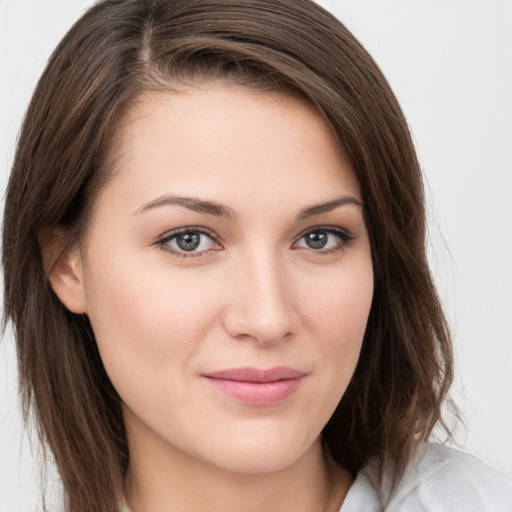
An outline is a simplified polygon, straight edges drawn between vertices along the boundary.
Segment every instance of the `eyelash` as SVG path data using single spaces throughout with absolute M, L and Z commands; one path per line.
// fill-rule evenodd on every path
M 298 250 L 303 249 L 311 251 L 316 254 L 324 255 L 336 252 L 346 248 L 354 241 L 355 237 L 343 229 L 333 226 L 317 226 L 319 227 L 310 228 L 302 233 L 292 245 L 292 250 Z M 211 250 L 205 250 L 197 252 L 193 251 L 188 252 L 184 250 L 175 250 L 169 246 L 169 242 L 175 239 L 179 236 L 188 234 L 193 235 L 200 235 L 208 237 L 215 244 L 221 245 L 217 238 L 210 231 L 197 227 L 186 227 L 177 229 L 165 235 L 154 244 L 176 257 L 182 258 L 199 257 L 205 256 Z M 297 247 L 298 242 L 309 234 L 320 232 L 330 234 L 335 236 L 339 239 L 339 243 L 334 247 L 326 250 L 303 247 Z M 221 249 L 213 249 L 214 252 Z
M 335 226 L 319 226 L 312 228 L 310 228 L 301 234 L 293 245 L 294 246 L 308 234 L 317 233 L 321 232 L 333 235 L 337 237 L 339 241 L 334 248 L 323 250 L 322 249 L 316 250 L 312 248 L 305 248 L 303 249 L 309 250 L 316 254 L 325 255 L 333 253 L 344 249 L 350 246 L 350 244 L 354 241 L 355 237 L 343 229 Z M 292 247 L 296 250 L 302 248 Z
M 156 245 L 160 247 L 174 256 L 179 258 L 200 257 L 209 252 L 209 250 L 197 252 L 192 251 L 188 252 L 183 250 L 175 250 L 169 246 L 169 242 L 181 235 L 195 235 L 199 234 L 208 238 L 214 243 L 220 245 L 218 239 L 209 231 L 203 228 L 189 227 L 176 229 L 167 234 L 156 242 Z M 220 249 L 212 249 L 215 251 Z

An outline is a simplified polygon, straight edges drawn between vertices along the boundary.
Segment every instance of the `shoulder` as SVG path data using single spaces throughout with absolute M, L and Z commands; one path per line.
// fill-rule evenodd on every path
M 491 468 L 475 457 L 453 449 L 434 444 L 425 444 L 420 447 L 415 457 L 407 469 L 403 478 L 389 498 L 387 510 L 391 511 L 414 510 L 437 511 L 450 510 L 450 512 L 462 511 L 467 512 L 512 512 L 512 482 L 503 475 Z
M 512 481 L 485 464 L 477 458 L 457 450 L 434 444 L 425 443 L 421 445 L 407 467 L 403 477 L 396 487 L 390 493 L 385 482 L 377 481 L 375 467 L 371 464 L 362 470 L 353 486 L 354 490 L 351 497 L 352 488 L 347 497 L 347 508 L 342 507 L 341 512 L 352 511 L 350 500 L 365 494 L 368 499 L 362 502 L 358 499 L 360 506 L 367 503 L 373 506 L 372 510 L 391 512 L 407 512 L 411 511 L 424 512 L 512 512 Z

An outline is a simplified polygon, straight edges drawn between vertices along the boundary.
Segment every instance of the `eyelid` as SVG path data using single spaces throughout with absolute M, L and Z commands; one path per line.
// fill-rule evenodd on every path
M 203 257 L 209 255 L 213 252 L 223 249 L 223 248 L 218 236 L 208 228 L 196 226 L 186 226 L 170 230 L 161 236 L 153 243 L 174 256 L 183 258 L 196 257 Z M 317 254 L 327 254 L 345 249 L 356 237 L 346 229 L 339 226 L 329 225 L 320 225 L 307 228 L 300 233 L 292 244 L 292 249 L 297 250 L 308 250 Z M 181 234 L 187 233 L 194 233 L 203 235 L 209 238 L 220 247 L 196 252 L 194 251 L 187 251 L 177 250 L 169 246 L 168 242 Z M 316 249 L 297 246 L 298 242 L 309 233 L 313 233 L 316 231 L 324 231 L 333 234 L 339 238 L 339 243 L 334 247 L 326 249 Z
M 344 249 L 355 240 L 356 236 L 350 233 L 347 229 L 332 225 L 320 225 L 308 228 L 301 232 L 292 245 L 292 249 L 300 249 L 309 250 L 312 252 L 320 254 L 326 254 Z M 297 247 L 296 244 L 309 233 L 319 232 L 317 231 L 322 231 L 327 232 L 336 236 L 340 239 L 340 243 L 336 247 L 327 249 L 316 249 L 304 247 Z
M 182 234 L 192 233 L 206 236 L 212 240 L 216 244 L 222 248 L 222 245 L 219 240 L 219 237 L 207 228 L 195 226 L 186 226 L 171 230 L 162 235 L 156 240 L 154 244 L 172 255 L 183 258 L 196 257 L 204 256 L 214 251 L 221 250 L 218 248 L 205 250 L 196 252 L 191 250 L 190 252 L 178 250 L 171 248 L 168 244 L 169 241 Z

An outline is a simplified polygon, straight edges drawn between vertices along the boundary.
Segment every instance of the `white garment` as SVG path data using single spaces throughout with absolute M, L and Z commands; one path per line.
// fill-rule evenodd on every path
M 402 479 L 391 493 L 385 491 L 386 485 L 381 486 L 377 483 L 375 467 L 371 464 L 361 470 L 347 495 L 339 512 L 512 512 L 512 481 L 474 457 L 456 450 L 434 444 L 425 444 L 420 447 L 415 457 L 409 464 Z M 126 507 L 123 512 L 131 512 Z
M 474 457 L 456 450 L 433 444 L 426 444 L 420 447 L 416 456 L 409 464 L 402 479 L 391 493 L 386 491 L 386 484 L 380 486 L 377 481 L 375 468 L 370 464 L 360 472 L 348 493 L 340 512 L 512 512 L 512 481 Z

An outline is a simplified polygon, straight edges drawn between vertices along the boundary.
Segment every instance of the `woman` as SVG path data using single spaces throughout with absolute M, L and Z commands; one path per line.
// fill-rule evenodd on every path
M 351 34 L 334 18 L 309 1 L 110 1 L 100 2 L 81 18 L 59 45 L 36 89 L 21 135 L 6 200 L 4 227 L 5 311 L 15 328 L 25 404 L 35 412 L 41 436 L 55 457 L 70 511 L 142 510 L 378 510 L 383 509 L 510 510 L 511 483 L 471 457 L 424 443 L 437 423 L 452 377 L 451 341 L 425 259 L 423 194 L 420 171 L 403 115 L 381 72 Z

